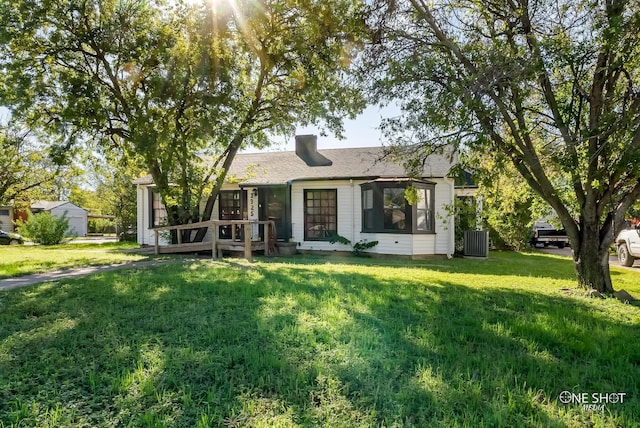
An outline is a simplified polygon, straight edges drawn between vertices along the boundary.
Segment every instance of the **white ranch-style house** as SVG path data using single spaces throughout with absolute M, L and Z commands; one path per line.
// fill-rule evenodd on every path
M 453 205 L 455 194 L 454 178 L 448 175 L 453 163 L 448 156 L 432 155 L 427 159 L 421 179 L 409 179 L 401 166 L 381 160 L 382 147 L 317 150 L 317 139 L 315 135 L 296 136 L 296 152 L 270 152 L 237 155 L 215 205 L 212 218 L 219 220 L 271 220 L 275 222 L 278 242 L 293 242 L 300 251 L 345 251 L 351 248 L 343 244 L 328 242 L 336 232 L 353 243 L 378 241 L 378 245 L 366 251 L 374 254 L 404 256 L 414 258 L 437 256 L 451 257 L 454 252 L 454 218 L 445 207 Z M 154 245 L 154 227 L 163 226 L 165 212 L 150 176 L 137 179 L 138 243 L 143 246 Z M 418 190 L 419 201 L 411 206 L 405 199 L 406 186 L 413 186 Z M 219 226 L 219 238 L 230 235 L 229 226 Z M 257 224 L 252 231 L 252 235 L 261 233 Z

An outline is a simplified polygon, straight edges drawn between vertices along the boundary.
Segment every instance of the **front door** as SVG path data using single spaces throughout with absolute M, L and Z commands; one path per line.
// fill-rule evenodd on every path
M 260 220 L 270 220 L 274 221 L 277 234 L 277 240 L 282 241 L 288 241 L 291 233 L 290 212 L 290 199 L 289 188 L 286 186 L 279 186 L 275 187 L 265 187 L 260 189 Z

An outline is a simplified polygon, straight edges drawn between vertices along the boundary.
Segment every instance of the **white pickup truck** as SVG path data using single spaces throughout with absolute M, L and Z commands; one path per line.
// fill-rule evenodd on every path
M 617 256 L 621 265 L 629 267 L 633 265 L 635 259 L 640 259 L 640 229 L 636 228 L 630 228 L 632 229 L 627 229 L 620 232 L 616 239 Z

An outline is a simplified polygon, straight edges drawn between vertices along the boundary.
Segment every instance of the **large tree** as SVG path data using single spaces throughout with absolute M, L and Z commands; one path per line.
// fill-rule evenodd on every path
M 137 219 L 137 195 L 136 188 L 131 185 L 134 179 L 144 175 L 145 171 L 136 166 L 136 162 L 130 159 L 121 157 L 113 153 L 106 156 L 94 159 L 90 163 L 88 168 L 91 172 L 87 175 L 87 181 L 92 189 L 95 189 L 94 194 L 98 201 L 95 206 L 101 214 L 114 216 L 117 233 L 124 232 L 127 237 L 132 238 L 126 234 L 136 229 Z
M 531 189 L 540 195 L 557 213 L 569 237 L 579 285 L 605 292 L 613 292 L 608 263 L 608 250 L 623 223 L 625 212 L 640 196 L 640 19 L 640 2 L 624 0 L 405 0 L 377 2 L 372 15 L 376 28 L 372 55 L 378 75 L 376 92 L 380 100 L 401 98 L 406 116 L 387 124 L 387 129 L 413 143 L 410 147 L 418 157 L 441 144 L 455 144 L 462 150 L 489 154 L 496 159 L 496 166 L 507 161 L 519 172 Z M 577 219 L 570 207 L 577 206 Z
M 52 195 L 52 188 L 59 179 L 69 176 L 70 170 L 68 166 L 69 160 L 67 156 L 58 156 L 50 152 L 44 143 L 40 142 L 30 131 L 15 123 L 11 123 L 5 126 L 0 126 L 0 206 L 7 205 L 12 203 L 18 207 L 28 204 L 30 200 L 45 198 Z
M 244 146 L 267 146 L 269 134 L 290 133 L 296 123 L 308 123 L 323 119 L 326 126 L 339 133 L 342 117 L 354 114 L 362 108 L 361 98 L 343 76 L 363 29 L 359 2 L 343 0 L 228 0 L 196 4 L 156 0 L 64 0 L 36 2 L 2 3 L 0 30 L 0 66 L 5 72 L 0 98 L 15 111 L 60 136 L 63 148 L 78 139 L 94 139 L 103 150 L 119 150 L 143 161 L 168 209 L 171 225 L 209 219 L 217 194 L 235 155 Z M 209 196 L 204 214 L 198 210 L 202 196 Z

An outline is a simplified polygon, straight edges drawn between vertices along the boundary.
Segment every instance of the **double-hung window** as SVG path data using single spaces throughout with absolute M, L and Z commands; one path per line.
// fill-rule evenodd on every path
M 363 229 L 371 229 L 375 227 L 375 221 L 374 198 L 374 190 L 370 188 L 368 189 L 363 189 L 362 194 L 363 223 Z
M 417 187 L 417 196 L 418 198 L 415 209 L 416 215 L 416 231 L 425 232 L 433 231 L 434 220 L 433 217 L 433 205 L 432 200 L 433 188 L 429 187 Z

